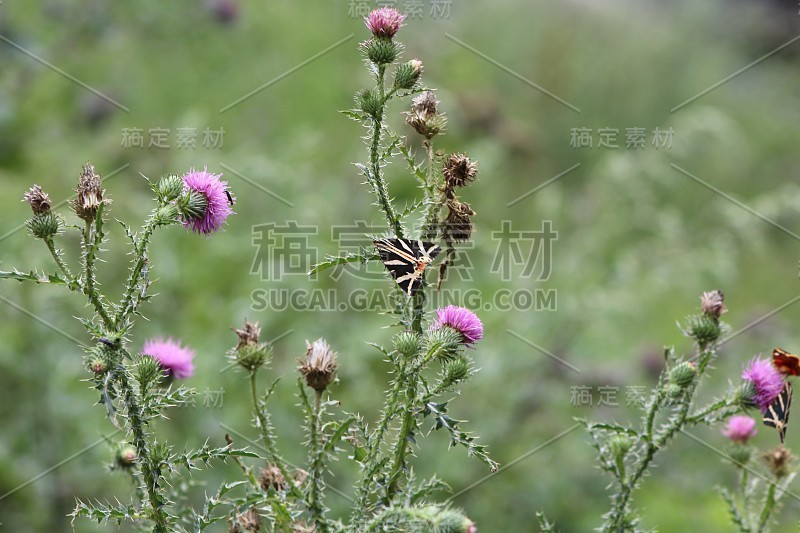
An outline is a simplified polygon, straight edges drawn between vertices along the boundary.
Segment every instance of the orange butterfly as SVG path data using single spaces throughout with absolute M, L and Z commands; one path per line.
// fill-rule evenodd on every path
M 796 376 L 800 375 L 800 356 L 788 352 L 780 348 L 775 348 L 773 352 L 773 365 L 780 373 L 785 375 Z

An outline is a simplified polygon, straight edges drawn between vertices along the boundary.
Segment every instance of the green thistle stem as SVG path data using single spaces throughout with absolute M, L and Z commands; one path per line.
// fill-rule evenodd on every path
M 403 381 L 407 382 L 405 394 L 405 403 L 402 408 L 403 416 L 401 428 L 397 437 L 393 460 L 388 479 L 386 493 L 386 504 L 391 503 L 398 490 L 401 478 L 405 469 L 408 446 L 413 431 L 416 414 L 414 405 L 417 392 L 417 377 L 415 373 L 410 372 L 404 376 Z
M 379 91 L 382 103 L 379 117 L 373 119 L 370 149 L 370 170 L 368 174 L 368 178 L 372 185 L 377 198 L 379 207 L 383 210 L 389 225 L 397 238 L 403 238 L 404 233 L 397 214 L 391 202 L 385 182 L 382 175 L 380 160 L 380 150 L 382 134 L 382 127 L 385 110 L 385 104 L 389 96 L 386 95 L 384 86 L 385 66 L 379 66 L 377 76 L 377 87 Z
M 759 519 L 758 526 L 756 530 L 759 533 L 765 531 L 772 511 L 773 511 L 776 501 L 776 482 L 771 482 L 767 491 L 762 510 Z
M 72 290 L 77 286 L 77 282 L 63 258 L 55 246 L 54 240 L 51 238 L 43 239 L 55 262 L 59 269 L 64 275 L 68 281 Z
M 109 330 L 115 329 L 115 323 L 111 318 L 102 302 L 97 286 L 95 274 L 95 264 L 96 254 L 103 236 L 102 231 L 102 207 L 97 211 L 96 226 L 87 220 L 83 234 L 83 251 L 85 283 L 84 288 L 84 292 L 94 307 L 98 315 Z
M 324 452 L 321 431 L 322 406 L 321 397 L 321 391 L 316 391 L 313 409 L 309 422 L 310 434 L 309 450 L 310 466 L 309 485 L 307 503 L 316 531 L 323 532 L 329 531 L 329 526 L 324 517 L 325 510 L 322 500 L 322 494 L 324 487 L 323 473 L 324 467 Z
M 116 329 L 120 328 L 124 321 L 135 309 L 134 296 L 138 282 L 147 261 L 146 254 L 150 239 L 154 231 L 158 224 L 157 222 L 156 211 L 146 221 L 143 232 L 134 250 L 134 263 L 127 281 L 124 296 L 118 308 L 117 314 L 114 319 L 114 325 Z
M 269 423 L 262 409 L 258 397 L 257 388 L 256 371 L 251 371 L 249 377 L 250 389 L 253 408 L 256 418 L 257 428 L 264 443 L 264 447 L 269 455 L 270 460 L 281 472 L 292 495 L 299 499 L 303 499 L 303 495 L 291 480 L 285 461 L 279 454 L 271 434 L 269 427 Z
M 435 239 L 437 232 L 437 224 L 440 211 L 445 201 L 444 195 L 441 191 L 437 192 L 436 188 L 433 141 L 425 139 L 424 146 L 426 150 L 428 164 L 425 191 L 425 200 L 426 210 L 423 219 L 423 226 L 422 239 L 429 240 Z
M 153 465 L 150 453 L 150 449 L 145 427 L 146 422 L 136 392 L 129 381 L 127 371 L 124 367 L 120 366 L 116 374 L 116 379 L 122 389 L 127 413 L 127 421 L 131 431 L 133 443 L 137 450 L 138 460 L 152 513 L 150 517 L 155 523 L 153 533 L 168 533 L 168 518 L 164 508 L 165 503 L 159 492 L 160 470 L 157 465 Z

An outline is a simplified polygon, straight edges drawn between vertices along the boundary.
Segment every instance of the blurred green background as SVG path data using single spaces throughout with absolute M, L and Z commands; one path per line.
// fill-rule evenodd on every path
M 480 178 L 463 196 L 478 213 L 468 281 L 455 276 L 445 284 L 452 295 L 479 290 L 482 308 L 499 291 L 555 289 L 556 309 L 479 309 L 487 334 L 473 355 L 481 371 L 452 406 L 452 415 L 467 420 L 506 470 L 464 492 L 488 472 L 437 433 L 424 441 L 414 465 L 418 475 L 438 474 L 459 494 L 452 502 L 465 509 L 483 531 L 534 531 L 534 512 L 542 509 L 564 531 L 590 531 L 606 508 L 606 479 L 593 465 L 593 452 L 579 428 L 541 447 L 573 426 L 576 415 L 624 422 L 638 416 L 625 406 L 627 387 L 653 384 L 664 344 L 690 350 L 674 323 L 697 308 L 702 290 L 723 289 L 733 332 L 748 328 L 725 343 L 701 402 L 735 382 L 746 360 L 777 345 L 798 352 L 800 225 L 799 44 L 792 43 L 705 94 L 700 94 L 800 34 L 795 2 L 614 2 L 501 0 L 493 3 L 428 1 L 400 34 L 407 56 L 425 62 L 424 81 L 437 89 L 450 126 L 437 148 L 467 152 L 480 162 Z M 153 335 L 179 336 L 197 351 L 196 374 L 187 383 L 200 391 L 196 408 L 176 410 L 157 429 L 179 447 L 223 442 L 224 425 L 253 439 L 243 374 L 225 368 L 224 353 L 236 340 L 228 328 L 247 318 L 260 321 L 267 338 L 278 338 L 274 365 L 262 379 L 285 376 L 272 405 L 282 449 L 291 461 L 303 460 L 293 369 L 308 340 L 323 336 L 340 352 L 340 382 L 333 392 L 345 408 L 375 420 L 389 377 L 381 355 L 364 342 L 388 343 L 391 318 L 373 311 L 265 309 L 252 298 L 268 289 L 333 290 L 342 297 L 355 289 L 386 290 L 387 282 L 285 273 L 279 280 L 253 269 L 270 249 L 254 247 L 254 225 L 295 223 L 319 228 L 307 241 L 320 257 L 340 251 L 330 227 L 382 222 L 352 162 L 365 159 L 359 126 L 336 112 L 350 106 L 353 92 L 371 83 L 356 48 L 367 32 L 354 11 L 372 2 L 209 2 L 2 1 L 0 17 L 0 269 L 52 267 L 45 248 L 17 230 L 29 214 L 21 194 L 37 182 L 57 201 L 68 198 L 84 161 L 95 163 L 113 200 L 110 215 L 138 226 L 152 207 L 145 179 L 202 166 L 224 174 L 239 200 L 225 232 L 205 241 L 176 227 L 157 233 L 152 253 L 155 298 L 135 331 L 134 346 Z M 128 499 L 131 490 L 126 476 L 106 472 L 112 453 L 98 440 L 112 429 L 85 378 L 78 341 L 89 340 L 74 316 L 87 316 L 82 297 L 57 288 L 6 283 L 0 284 L 0 531 L 66 531 L 75 498 Z M 663 457 L 636 497 L 647 527 L 668 531 L 730 531 L 724 506 L 711 487 L 735 482 L 735 471 L 708 448 L 684 436 Z M 537 231 L 547 219 L 558 233 L 549 280 L 522 277 L 519 263 L 507 279 L 492 270 L 503 220 L 516 230 Z M 120 225 L 113 225 L 99 281 L 115 296 L 126 273 L 127 250 Z M 391 193 L 402 203 L 415 197 L 415 181 L 398 164 L 389 170 Z M 193 476 L 195 498 L 237 472 L 223 467 Z M 788 497 L 775 531 L 796 530 L 800 502 Z M 342 459 L 330 483 L 349 494 L 353 469 Z M 579 127 L 592 130 L 593 148 L 572 146 L 571 132 Z M 625 149 L 628 128 L 645 128 L 644 148 Z M 618 129 L 617 147 L 598 147 L 600 128 Z M 123 136 L 134 127 L 143 130 L 144 147 L 124 147 Z M 692 433 L 716 447 L 725 445 L 717 427 Z M 195 128 L 197 147 L 177 147 L 180 128 Z M 395 126 L 418 146 L 397 105 L 390 110 Z M 591 387 L 593 406 L 570 402 L 576 387 Z M 671 147 L 652 145 L 654 129 L 673 130 Z M 763 450 L 776 444 L 778 436 L 764 427 L 755 441 Z M 617 405 L 600 405 L 600 387 L 617 387 Z M 205 129 L 224 130 L 222 147 L 204 144 Z M 340 516 L 349 508 L 347 500 L 330 491 L 328 502 Z M 163 148 L 149 146 L 153 129 L 169 130 Z M 61 240 L 70 260 L 77 260 L 77 241 L 72 236 Z M 222 405 L 204 405 L 206 393 L 222 390 Z M 799 435 L 789 427 L 788 447 L 797 447 Z M 92 525 L 78 520 L 75 531 L 96 531 Z M 556 362 L 546 352 L 568 361 L 578 372 Z M 263 86 L 257 93 L 224 111 L 220 110 Z M 571 172 L 519 199 L 579 163 Z

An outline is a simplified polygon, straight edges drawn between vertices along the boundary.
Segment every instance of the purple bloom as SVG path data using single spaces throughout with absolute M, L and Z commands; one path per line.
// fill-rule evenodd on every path
M 436 309 L 437 319 L 433 325 L 433 329 L 439 329 L 443 326 L 448 326 L 459 332 L 462 336 L 464 344 L 469 345 L 473 345 L 479 340 L 483 338 L 483 326 L 480 320 L 473 312 L 465 308 L 451 305 L 441 309 Z
M 207 206 L 205 212 L 200 216 L 184 220 L 183 225 L 196 233 L 207 235 L 220 229 L 227 217 L 233 213 L 228 196 L 228 183 L 220 180 L 221 175 L 210 173 L 204 168 L 203 172 L 192 169 L 183 177 L 184 187 L 190 190 L 204 195 L 207 200 Z
M 766 412 L 767 407 L 773 402 L 783 389 L 784 383 L 782 375 L 778 372 L 769 360 L 755 358 L 748 363 L 742 374 L 743 379 L 749 381 L 753 384 L 754 390 L 753 402 L 761 408 L 762 412 Z
M 181 346 L 180 341 L 173 340 L 172 338 L 166 339 L 148 339 L 144 344 L 142 352 L 144 355 L 148 355 L 156 359 L 165 370 L 169 376 L 179 379 L 187 378 L 193 375 L 194 368 L 192 361 L 195 355 L 194 351 L 187 347 Z
M 392 38 L 399 30 L 405 18 L 399 11 L 393 8 L 386 7 L 374 10 L 364 19 L 366 25 L 375 37 Z
M 743 443 L 754 437 L 757 432 L 755 428 L 756 422 L 753 418 L 743 415 L 738 415 L 730 418 L 726 426 L 722 432 L 722 434 L 733 441 Z

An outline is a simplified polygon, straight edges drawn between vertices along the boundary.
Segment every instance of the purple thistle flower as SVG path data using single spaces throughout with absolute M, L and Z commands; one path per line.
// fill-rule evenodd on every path
M 210 173 L 204 168 L 203 172 L 192 169 L 183 178 L 185 188 L 205 196 L 207 203 L 207 207 L 202 215 L 184 220 L 182 225 L 199 234 L 208 235 L 220 229 L 227 217 L 233 213 L 228 197 L 228 183 L 220 180 L 221 175 Z
M 753 402 L 765 413 L 767 408 L 782 391 L 784 384 L 783 377 L 775 368 L 769 360 L 759 358 L 755 358 L 748 363 L 742 374 L 743 379 L 751 382 L 754 388 Z
M 735 442 L 744 443 L 756 435 L 757 432 L 755 428 L 756 422 L 753 418 L 743 415 L 738 415 L 730 418 L 726 426 L 722 431 L 723 435 Z
M 180 341 L 176 341 L 171 338 L 165 339 L 157 338 L 145 341 L 142 352 L 145 355 L 151 356 L 159 362 L 169 376 L 179 379 L 187 378 L 193 375 L 194 367 L 192 360 L 195 356 L 195 352 L 189 348 L 182 346 Z
M 392 38 L 399 30 L 406 17 L 394 8 L 384 7 L 373 11 L 364 19 L 366 25 L 375 37 Z
M 453 328 L 461 334 L 465 345 L 473 345 L 479 340 L 483 338 L 483 326 L 477 315 L 467 308 L 451 305 L 441 309 L 436 309 L 437 319 L 433 325 L 433 329 L 439 329 L 443 326 L 447 326 Z

